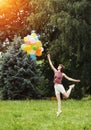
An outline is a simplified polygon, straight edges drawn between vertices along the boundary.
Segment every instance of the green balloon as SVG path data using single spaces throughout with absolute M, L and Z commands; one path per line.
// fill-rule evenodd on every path
M 32 50 L 36 50 L 37 48 L 37 46 L 35 44 L 32 48 L 34 49 Z
M 26 45 L 24 44 L 21 45 L 21 50 L 25 50 L 24 49 Z

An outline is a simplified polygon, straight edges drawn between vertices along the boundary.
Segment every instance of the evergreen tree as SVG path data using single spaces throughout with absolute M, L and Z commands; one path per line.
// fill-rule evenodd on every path
M 3 58 L 1 70 L 1 85 L 0 85 L 2 88 L 2 95 L 3 99 L 29 99 L 33 98 L 33 99 L 42 97 L 41 96 L 41 95 L 38 88 L 39 80 L 38 68 L 36 62 L 34 60 L 30 59 L 30 57 L 25 53 L 21 50 L 20 51 L 20 47 L 23 42 L 20 37 L 15 37 L 13 42 L 12 45 L 3 56 Z

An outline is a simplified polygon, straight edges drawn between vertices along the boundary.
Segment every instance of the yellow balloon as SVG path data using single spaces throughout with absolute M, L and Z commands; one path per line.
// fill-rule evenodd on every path
M 31 50 L 31 45 L 26 45 L 23 50 L 25 51 L 30 50 Z
M 24 41 L 28 41 L 29 40 L 28 37 L 24 37 Z
M 32 46 L 31 45 L 27 45 L 27 49 L 31 49 Z
M 37 37 L 36 33 L 32 33 L 31 36 L 35 38 Z
M 32 50 L 27 50 L 27 54 L 29 55 L 31 51 Z

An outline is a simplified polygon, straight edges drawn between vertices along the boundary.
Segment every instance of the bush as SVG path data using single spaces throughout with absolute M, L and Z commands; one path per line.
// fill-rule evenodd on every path
M 1 69 L 1 81 L 0 85 L 2 89 L 2 98 L 5 99 L 29 99 L 34 98 L 32 99 L 39 98 L 41 97 L 41 95 L 38 88 L 37 90 L 37 86 L 39 85 L 39 75 L 38 68 L 36 63 L 37 62 L 33 60 L 20 49 L 20 46 L 23 42 L 21 38 L 15 38 L 12 44 L 7 51 L 3 56 L 3 59 Z

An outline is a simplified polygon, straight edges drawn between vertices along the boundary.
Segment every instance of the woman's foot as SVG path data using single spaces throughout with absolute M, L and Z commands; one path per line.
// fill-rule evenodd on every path
M 62 111 L 58 111 L 57 114 L 57 118 L 62 112 Z

